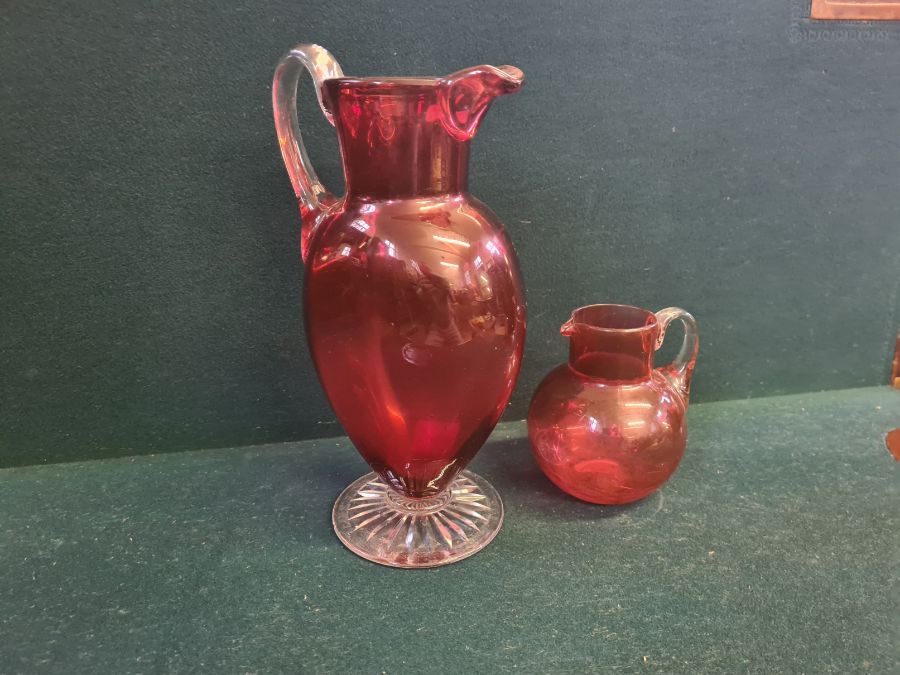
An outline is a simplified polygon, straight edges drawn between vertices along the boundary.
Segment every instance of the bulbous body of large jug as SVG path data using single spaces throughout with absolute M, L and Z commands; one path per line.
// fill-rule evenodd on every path
M 441 78 L 346 78 L 330 54 L 316 45 L 300 45 L 283 58 L 275 77 L 273 99 L 279 142 L 301 206 L 305 325 L 312 356 L 326 394 L 350 439 L 375 472 L 349 487 L 335 505 L 334 526 L 341 540 L 358 554 L 384 564 L 409 567 L 445 564 L 474 553 L 494 537 L 502 519 L 502 504 L 488 483 L 463 469 L 488 437 L 508 402 L 519 371 L 525 336 L 525 301 L 514 250 L 500 222 L 487 207 L 469 194 L 467 184 L 469 141 L 494 97 L 519 89 L 523 74 L 513 67 L 480 66 Z M 318 181 L 302 146 L 296 123 L 296 83 L 304 67 L 313 75 L 323 112 L 336 127 L 344 165 L 346 195 L 334 198 Z

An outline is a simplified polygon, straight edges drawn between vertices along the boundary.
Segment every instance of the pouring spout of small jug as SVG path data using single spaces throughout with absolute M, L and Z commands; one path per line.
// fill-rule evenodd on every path
M 487 65 L 481 65 L 459 71 L 441 79 L 439 86 L 439 98 L 442 115 L 442 123 L 447 132 L 457 140 L 468 141 L 474 136 L 481 120 L 496 97 L 518 91 L 523 84 L 524 75 L 521 70 L 513 66 L 506 65 L 498 67 Z

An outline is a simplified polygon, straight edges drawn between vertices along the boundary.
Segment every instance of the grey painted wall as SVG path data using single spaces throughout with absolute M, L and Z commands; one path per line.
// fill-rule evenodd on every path
M 473 146 L 472 190 L 501 216 L 516 243 L 528 289 L 530 320 L 525 366 L 508 415 L 521 418 L 537 381 L 566 354 L 556 330 L 574 306 L 603 300 L 657 308 L 678 303 L 695 313 L 701 324 L 702 343 L 695 401 L 884 383 L 900 310 L 900 35 L 894 25 L 864 36 L 853 26 L 802 24 L 792 33 L 797 8 L 776 0 L 757 2 L 456 2 L 438 5 L 414 0 L 383 2 L 148 2 L 35 0 L 8 4 L 0 15 L 2 198 L 0 202 L 0 364 L 0 464 L 15 464 L 283 440 L 340 433 L 316 380 L 302 337 L 296 206 L 274 141 L 269 100 L 271 71 L 282 52 L 297 41 L 317 41 L 336 54 L 348 74 L 441 74 L 479 63 L 512 63 L 527 72 L 526 89 L 495 104 Z M 300 120 L 321 176 L 338 191 L 341 173 L 333 133 L 318 113 L 307 81 Z

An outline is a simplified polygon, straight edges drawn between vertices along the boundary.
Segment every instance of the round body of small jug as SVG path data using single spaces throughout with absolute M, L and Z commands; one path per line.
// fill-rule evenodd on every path
M 533 396 L 528 415 L 528 431 L 534 457 L 545 474 L 560 488 L 576 498 L 593 503 L 607 505 L 625 504 L 642 499 L 657 489 L 674 473 L 683 455 L 686 442 L 686 401 L 662 372 L 653 369 L 645 380 L 627 383 L 610 383 L 587 377 L 565 363 L 551 372 L 541 383 Z
M 315 365 L 330 402 L 346 432 L 365 459 L 386 483 L 405 496 L 423 498 L 438 494 L 448 486 L 486 440 L 507 403 L 519 371 L 525 336 L 524 295 L 514 251 L 498 219 L 480 202 L 466 193 L 390 200 L 346 200 L 324 219 L 310 243 L 304 291 L 306 330 Z

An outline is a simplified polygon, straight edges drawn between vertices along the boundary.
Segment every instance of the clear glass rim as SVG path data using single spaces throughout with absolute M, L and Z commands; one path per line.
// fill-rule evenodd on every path
M 570 319 L 563 327 L 563 333 L 566 334 L 566 328 L 582 327 L 594 331 L 609 333 L 637 333 L 651 331 L 658 326 L 657 316 L 652 311 L 632 305 L 611 303 L 599 303 L 580 307 L 573 310 Z M 626 319 L 623 323 L 635 325 L 616 326 L 612 325 L 604 325 L 603 320 L 587 316 L 592 313 L 597 314 L 604 312 Z

